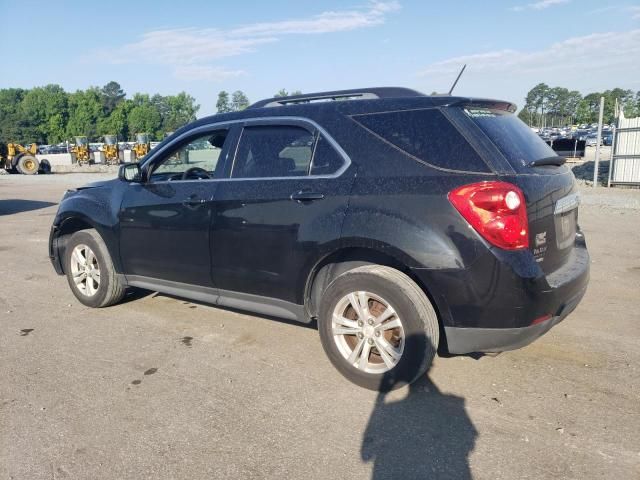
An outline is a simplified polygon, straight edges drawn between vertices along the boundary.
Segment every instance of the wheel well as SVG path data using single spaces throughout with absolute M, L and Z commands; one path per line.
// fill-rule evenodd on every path
M 58 250 L 58 258 L 62 269 L 64 272 L 64 267 L 62 259 L 64 258 L 65 250 L 67 241 L 72 234 L 77 232 L 77 231 L 94 228 L 91 224 L 77 217 L 72 217 L 65 220 L 60 226 L 55 241 L 54 246 L 56 246 Z
M 329 255 L 316 265 L 309 276 L 305 293 L 305 306 L 310 317 L 317 318 L 319 303 L 325 290 L 334 279 L 345 272 L 364 265 L 371 264 L 383 265 L 397 269 L 411 278 L 428 297 L 437 315 L 440 332 L 440 340 L 439 351 L 447 352 L 446 336 L 441 315 L 437 304 L 426 286 L 409 268 L 395 257 L 373 249 L 363 248 L 347 248 L 335 252 Z
M 60 225 L 59 230 L 59 236 L 68 235 L 72 234 L 78 231 L 86 229 L 93 229 L 94 227 L 83 219 L 76 217 L 72 217 L 67 219 Z

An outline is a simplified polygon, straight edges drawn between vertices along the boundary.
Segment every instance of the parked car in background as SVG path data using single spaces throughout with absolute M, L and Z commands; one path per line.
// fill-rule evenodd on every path
M 613 141 L 613 131 L 608 131 L 607 133 L 603 134 L 602 139 L 602 144 L 605 146 L 611 146 Z
M 586 146 L 597 146 L 597 134 L 588 134 L 586 138 Z
M 317 321 L 321 342 L 331 362 L 347 379 L 366 388 L 386 390 L 411 382 L 427 371 L 438 348 L 451 353 L 495 352 L 522 347 L 547 332 L 575 309 L 587 288 L 590 260 L 578 221 L 578 195 L 574 175 L 559 156 L 513 114 L 515 107 L 510 102 L 451 96 L 428 96 L 409 89 L 375 88 L 273 98 L 259 101 L 243 111 L 204 117 L 174 132 L 139 162 L 122 165 L 117 178 L 66 192 L 50 230 L 49 254 L 57 274 L 65 275 L 72 292 L 83 305 L 102 308 L 121 301 L 128 287 L 140 287 L 209 303 L 307 323 Z

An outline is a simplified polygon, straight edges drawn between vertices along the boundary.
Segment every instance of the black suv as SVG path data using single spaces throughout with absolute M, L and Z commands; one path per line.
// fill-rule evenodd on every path
M 65 193 L 50 234 L 50 256 L 57 273 L 66 275 L 73 294 L 86 306 L 105 307 L 121 300 L 127 287 L 139 287 L 219 305 L 302 322 L 317 321 L 323 347 L 335 367 L 350 380 L 369 389 L 389 389 L 411 382 L 428 368 L 438 348 L 453 353 L 504 351 L 528 344 L 566 317 L 581 300 L 588 284 L 589 256 L 577 220 L 579 199 L 573 174 L 544 142 L 512 114 L 515 107 L 508 102 L 446 96 L 428 96 L 403 88 L 369 88 L 262 100 L 243 111 L 210 116 L 186 126 L 163 141 L 140 162 L 122 165 L 117 179 L 93 184 Z

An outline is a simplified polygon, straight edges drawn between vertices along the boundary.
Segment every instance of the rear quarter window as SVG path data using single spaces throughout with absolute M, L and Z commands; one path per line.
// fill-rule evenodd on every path
M 469 106 L 464 108 L 464 112 L 484 133 L 494 144 L 517 171 L 522 167 L 535 160 L 557 156 L 556 152 L 514 114 L 501 110 Z
M 418 160 L 438 168 L 457 171 L 486 173 L 491 171 L 487 165 L 459 131 L 450 122 L 442 112 L 437 109 L 420 109 L 422 110 L 399 111 L 357 115 L 352 117 L 355 121 L 380 138 Z

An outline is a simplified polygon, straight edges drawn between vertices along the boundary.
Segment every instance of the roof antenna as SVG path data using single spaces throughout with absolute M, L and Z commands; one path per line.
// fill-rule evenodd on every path
M 466 67 L 466 64 L 464 64 L 462 68 L 448 93 L 449 97 L 451 95 L 458 82 Z

